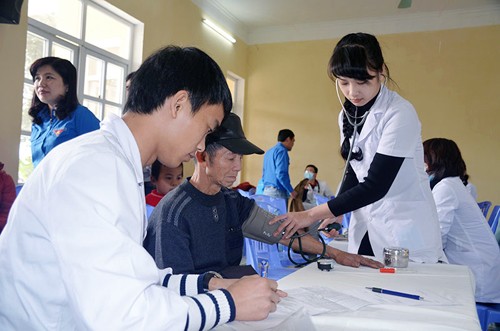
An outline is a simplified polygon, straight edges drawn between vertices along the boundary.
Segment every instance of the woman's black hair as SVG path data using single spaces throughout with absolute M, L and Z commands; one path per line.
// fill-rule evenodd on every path
M 427 165 L 427 173 L 433 177 L 431 181 L 431 189 L 444 178 L 449 177 L 460 177 L 464 185 L 467 185 L 469 176 L 466 171 L 466 165 L 463 159 L 459 148 L 453 140 L 442 138 L 432 138 L 423 142 L 424 152 L 424 160 Z
M 376 37 L 370 34 L 362 33 L 353 33 L 345 36 L 338 42 L 334 49 L 328 64 L 328 76 L 335 82 L 338 77 L 345 77 L 363 81 L 371 80 L 376 77 L 370 74 L 368 70 L 374 71 L 384 75 L 386 80 L 390 80 L 389 69 L 385 63 L 380 45 Z M 346 161 L 351 147 L 349 140 L 352 136 L 355 128 L 349 122 L 345 113 L 343 115 L 343 128 L 344 140 L 341 147 L 341 155 Z M 354 117 L 355 116 L 356 108 L 347 98 L 343 106 L 347 112 Z M 371 108 L 375 101 L 376 97 L 363 107 L 358 107 L 357 117 L 362 115 Z M 361 150 L 352 153 L 351 159 L 362 160 L 363 156 Z
M 30 66 L 30 73 L 34 82 L 38 71 L 40 67 L 48 65 L 62 77 L 63 81 L 67 88 L 66 94 L 57 101 L 57 105 L 55 108 L 55 114 L 60 121 L 65 118 L 75 110 L 79 104 L 77 93 L 77 72 L 75 67 L 70 61 L 56 57 L 45 57 L 37 60 Z M 40 100 L 34 90 L 30 109 L 29 109 L 28 113 L 32 118 L 33 123 L 38 124 L 42 124 L 42 119 L 38 116 L 41 110 L 47 105 Z

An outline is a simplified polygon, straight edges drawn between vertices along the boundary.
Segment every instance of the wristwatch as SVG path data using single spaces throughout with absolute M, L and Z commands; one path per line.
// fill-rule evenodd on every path
M 204 274 L 203 281 L 203 288 L 206 290 L 210 289 L 209 288 L 209 283 L 211 279 L 215 277 L 216 278 L 223 279 L 223 277 L 218 273 L 214 271 L 208 271 Z

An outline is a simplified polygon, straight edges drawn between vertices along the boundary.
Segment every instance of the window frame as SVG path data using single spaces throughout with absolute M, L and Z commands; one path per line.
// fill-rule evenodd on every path
M 51 56 L 54 43 L 73 50 L 73 57 L 71 61 L 77 69 L 77 94 L 79 102 L 83 104 L 85 100 L 97 102 L 101 104 L 100 120 L 104 118 L 105 110 L 107 105 L 121 109 L 124 107 L 126 100 L 125 80 L 128 73 L 132 71 L 133 66 L 141 62 L 142 50 L 138 52 L 135 46 L 140 45 L 142 49 L 142 43 L 141 32 L 143 32 L 143 24 L 114 6 L 102 0 L 78 0 L 82 3 L 81 20 L 81 33 L 80 38 L 71 35 L 32 18 L 28 16 L 28 25 L 27 34 L 32 34 L 40 37 L 48 42 L 46 52 L 43 56 Z M 93 45 L 85 40 L 87 24 L 92 24 L 92 22 L 87 22 L 87 9 L 89 5 L 122 22 L 130 27 L 128 59 L 122 57 Z M 105 62 L 104 77 L 100 98 L 98 98 L 84 94 L 85 80 L 85 72 L 86 60 L 89 55 L 97 58 Z M 109 62 L 123 69 L 123 85 L 121 91 L 121 102 L 109 101 L 105 99 L 106 89 L 106 75 Z M 24 136 L 30 142 L 31 131 L 24 130 L 21 126 L 21 142 Z M 34 86 L 31 77 L 24 77 L 24 84 Z M 25 176 L 19 173 L 19 179 L 30 176 Z M 25 99 L 23 91 L 23 105 Z M 25 72 L 23 69 L 23 77 Z

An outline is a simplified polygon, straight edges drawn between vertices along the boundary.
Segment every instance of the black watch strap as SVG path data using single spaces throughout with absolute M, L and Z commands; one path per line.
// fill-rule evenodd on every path
M 209 271 L 205 273 L 203 279 L 203 288 L 206 290 L 210 289 L 209 288 L 209 283 L 210 281 L 213 277 L 221 279 L 223 278 L 220 274 L 214 271 Z

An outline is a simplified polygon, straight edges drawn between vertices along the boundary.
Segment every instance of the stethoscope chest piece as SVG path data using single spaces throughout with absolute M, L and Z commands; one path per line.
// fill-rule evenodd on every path
M 331 259 L 321 259 L 317 261 L 317 266 L 319 270 L 324 271 L 329 271 L 333 269 L 334 267 L 334 261 Z

